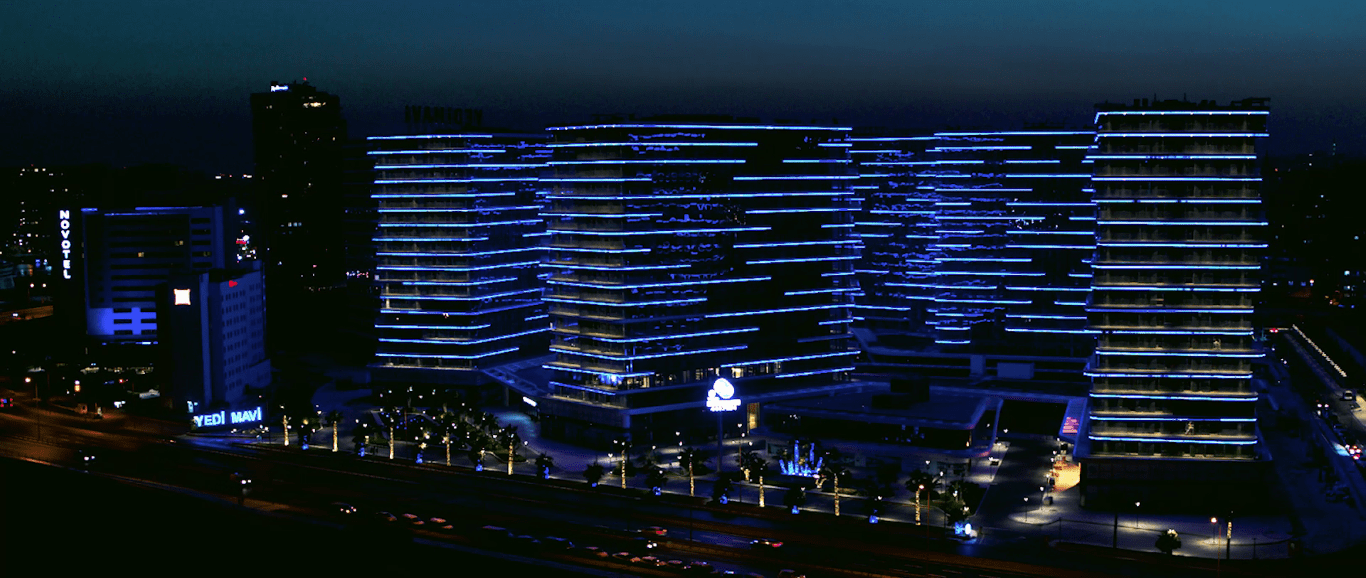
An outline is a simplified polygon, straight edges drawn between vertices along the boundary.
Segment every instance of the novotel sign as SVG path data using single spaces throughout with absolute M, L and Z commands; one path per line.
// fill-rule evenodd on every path
M 263 415 L 260 406 L 250 410 L 238 411 L 221 411 L 214 413 L 193 415 L 194 426 L 198 428 L 241 424 L 259 422 L 263 420 Z
M 725 378 L 719 378 L 714 382 L 707 395 L 706 406 L 711 412 L 723 412 L 734 411 L 738 409 L 741 403 L 740 399 L 734 398 L 735 392 L 734 386 Z
M 64 279 L 71 279 L 71 264 L 72 242 L 70 238 L 72 232 L 71 223 L 71 214 L 70 210 L 59 210 L 59 223 L 61 239 L 60 244 L 62 256 L 62 271 Z

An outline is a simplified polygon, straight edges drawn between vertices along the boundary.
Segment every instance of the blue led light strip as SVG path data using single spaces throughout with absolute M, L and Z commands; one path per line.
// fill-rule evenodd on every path
M 407 135 L 385 136 L 368 136 L 366 140 L 416 140 L 431 139 L 454 138 L 493 138 L 493 134 L 428 134 L 424 135 Z
M 423 329 L 446 330 L 477 330 L 491 327 L 491 324 L 486 324 L 470 326 L 423 325 L 404 325 L 376 324 L 374 328 L 383 329 Z
M 595 165 L 628 165 L 639 164 L 643 165 L 664 164 L 742 164 L 746 162 L 742 159 L 654 159 L 650 160 L 602 160 L 580 161 L 551 161 L 545 164 L 552 166 Z
M 382 357 L 413 358 L 456 359 L 479 359 L 519 351 L 518 347 L 511 348 L 470 355 L 444 354 L 393 353 L 376 353 L 376 355 Z
M 422 150 L 367 151 L 366 155 L 411 155 L 434 154 L 482 153 L 502 153 L 507 151 L 504 149 L 438 149 Z
M 428 223 L 384 222 L 378 223 L 378 227 L 429 228 L 467 228 L 489 226 L 516 225 L 529 224 L 538 224 L 542 222 L 538 219 L 533 220 L 495 221 L 487 222 L 465 223 Z
M 736 312 L 707 314 L 704 318 L 716 318 L 731 317 L 753 315 L 778 313 L 809 311 L 844 308 L 848 308 L 851 306 L 844 304 L 833 304 L 831 305 L 824 305 L 803 307 L 785 308 L 765 310 Z
M 528 261 L 526 262 L 520 262 L 499 264 L 473 267 L 447 267 L 425 266 L 379 266 L 375 268 L 378 270 L 404 270 L 421 271 L 425 270 L 432 271 L 469 271 L 484 270 L 513 267 L 530 266 L 540 265 L 540 261 Z
M 771 276 L 702 280 L 684 280 L 680 281 L 625 285 L 621 284 L 574 282 L 554 280 L 546 281 L 551 285 L 560 285 L 593 288 L 610 289 L 628 289 L 685 286 L 727 283 L 750 282 L 773 280 Z
M 692 124 L 659 124 L 655 123 L 629 124 L 616 124 L 583 125 L 571 126 L 549 127 L 545 130 L 556 131 L 619 128 L 652 128 L 675 129 L 721 129 L 744 130 L 811 130 L 834 131 L 851 131 L 852 127 L 810 126 L 757 125 Z
M 667 352 L 654 354 L 613 356 L 587 352 L 551 347 L 549 351 L 574 355 L 617 361 L 626 361 L 682 356 L 688 355 L 742 350 L 747 349 L 747 345 L 731 346 L 696 350 Z
M 608 142 L 598 143 L 594 142 L 584 143 L 557 143 L 545 145 L 550 148 L 585 147 L 605 147 L 628 146 L 632 147 L 649 146 L 704 146 L 727 147 L 753 147 L 758 146 L 758 142 L 683 142 L 661 141 L 638 141 L 634 142 Z
M 444 301 L 481 301 L 485 299 L 491 299 L 540 292 L 541 288 L 523 289 L 522 290 L 473 296 L 449 296 L 427 295 L 406 295 L 382 294 L 378 297 L 388 300 L 421 300 Z
M 549 327 L 544 327 L 522 332 L 480 339 L 472 340 L 432 339 L 412 339 L 390 338 L 379 338 L 378 342 L 409 343 L 436 344 L 455 345 L 472 345 L 481 344 L 538 333 L 549 331 Z
M 783 373 L 773 376 L 777 379 L 800 377 L 823 374 L 835 373 L 855 370 L 855 367 L 843 367 L 794 373 Z
M 765 226 L 763 227 L 745 227 L 723 228 L 666 230 L 634 231 L 583 231 L 561 230 L 549 230 L 549 232 L 559 234 L 571 234 L 601 236 L 619 236 L 665 234 L 697 234 L 766 231 L 772 228 Z
M 756 332 L 761 330 L 757 327 L 748 327 L 735 329 L 700 332 L 681 334 L 662 335 L 645 337 L 628 338 L 601 337 L 589 335 L 581 335 L 582 338 L 588 338 L 611 343 L 632 343 L 658 341 L 673 339 L 680 339 L 705 336 L 722 335 Z
M 554 365 L 541 365 L 543 369 L 555 371 L 563 371 L 573 373 L 577 373 L 615 378 L 640 377 L 649 376 L 653 375 L 653 372 L 616 373 L 600 371 L 588 370 L 577 368 L 565 367 Z M 601 392 L 606 393 L 612 394 L 609 392 Z
M 611 307 L 633 307 L 694 304 L 699 303 L 706 302 L 707 298 L 696 298 L 654 301 L 628 302 L 622 303 L 591 301 L 587 300 L 573 299 L 551 296 L 546 296 L 542 299 L 547 302 L 558 303 L 566 303 L 584 305 L 591 305 Z
M 837 256 L 835 257 L 823 257 L 797 258 L 762 260 L 746 261 L 746 265 L 769 264 L 792 263 L 835 261 L 847 261 L 858 260 L 862 258 L 861 256 Z
M 541 265 L 548 268 L 589 270 L 606 271 L 650 270 L 681 269 L 691 267 L 691 264 L 653 265 L 629 266 L 625 265 L 611 266 L 580 265 L 576 265 L 553 263 L 546 263 Z

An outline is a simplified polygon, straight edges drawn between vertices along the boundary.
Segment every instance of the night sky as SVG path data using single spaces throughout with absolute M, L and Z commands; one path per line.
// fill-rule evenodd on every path
M 1366 2 L 1038 1 L 663 1 L 317 2 L 301 0 L 109 1 L 6 0 L 0 11 L 0 165 L 170 162 L 214 172 L 244 173 L 251 170 L 249 93 L 266 91 L 270 82 L 302 79 L 340 96 L 353 137 L 393 129 L 405 104 L 482 108 L 486 124 L 524 128 L 589 120 L 593 114 L 711 113 L 911 128 L 1016 128 L 1027 122 L 1088 123 L 1094 103 L 1147 97 L 1227 100 L 1255 96 L 1272 98 L 1272 154 L 1294 154 L 1326 149 L 1336 140 L 1340 154 L 1366 155 Z

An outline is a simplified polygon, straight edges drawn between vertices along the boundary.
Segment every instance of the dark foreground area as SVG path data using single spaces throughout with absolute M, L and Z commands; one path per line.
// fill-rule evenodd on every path
M 88 575 L 117 576 L 277 576 L 323 572 L 331 576 L 413 576 L 479 570 L 497 570 L 497 575 L 524 576 L 545 575 L 547 568 L 412 543 L 406 534 L 385 534 L 364 528 L 342 529 L 270 517 L 167 491 L 140 487 L 71 471 L 9 459 L 0 459 L 0 575 L 15 577 Z M 554 575 L 566 575 L 563 569 L 553 569 Z

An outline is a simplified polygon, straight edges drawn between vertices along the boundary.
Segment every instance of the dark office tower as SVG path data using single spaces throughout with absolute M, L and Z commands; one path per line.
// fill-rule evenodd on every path
M 856 297 L 854 327 L 871 332 L 874 341 L 893 344 L 904 343 L 909 336 L 926 334 L 927 305 L 933 298 L 935 261 L 933 250 L 937 239 L 935 218 L 937 198 L 933 177 L 936 166 L 926 150 L 934 146 L 937 137 L 897 135 L 859 131 L 850 140 L 849 154 L 859 172 L 859 180 L 852 187 L 863 207 L 855 223 L 855 236 L 863 245 L 863 258 L 856 269 L 860 290 Z
M 346 127 L 341 114 L 339 98 L 303 82 L 286 85 L 272 83 L 269 91 L 251 95 L 256 171 L 264 197 L 260 219 L 267 294 L 271 307 L 270 330 L 273 336 L 292 327 L 301 328 L 322 314 L 306 307 L 312 302 L 302 298 L 306 292 L 336 287 L 344 280 L 342 178 L 342 146 L 346 138 Z
M 1265 460 L 1254 411 L 1258 397 L 1252 386 L 1252 360 L 1263 356 L 1253 338 L 1253 314 L 1259 292 L 1259 254 L 1264 247 L 1256 139 L 1265 136 L 1269 112 L 1264 99 L 1250 99 L 1223 106 L 1172 101 L 1098 106 L 1094 186 L 1098 220 L 1089 313 L 1090 328 L 1097 333 L 1096 350 L 1087 374 L 1093 378 L 1089 412 L 1076 453 L 1083 463 L 1084 499 L 1128 504 L 1186 497 L 1210 505 L 1243 498 L 1260 487 L 1256 460 Z
M 707 434 L 718 421 L 706 408 L 707 390 L 720 376 L 729 380 L 748 411 L 734 413 L 725 430 L 737 433 L 757 426 L 760 404 L 802 395 L 821 395 L 843 390 L 856 352 L 851 343 L 851 293 L 857 291 L 853 268 L 860 255 L 852 219 L 859 209 L 851 186 L 858 178 L 848 160 L 849 128 L 750 124 L 725 119 L 692 117 L 551 128 L 553 157 L 543 185 L 549 188 L 549 211 L 544 214 L 549 231 L 547 295 L 553 327 L 550 395 L 538 401 L 544 434 L 600 443 L 627 432 L 636 442 L 677 440 L 676 432 Z
M 1094 212 L 1090 199 L 1090 166 L 1083 161 L 1094 136 L 1094 131 L 1037 130 L 939 133 L 934 152 L 938 153 L 937 243 L 932 324 L 936 332 L 936 344 L 970 347 L 979 352 L 1086 355 L 1092 339 L 1086 335 L 1084 304 L 1089 287 L 1089 259 L 1094 246 Z
M 480 371 L 516 360 L 546 354 L 549 326 L 538 275 L 544 226 L 537 213 L 536 194 L 541 163 L 523 158 L 545 148 L 543 134 L 455 134 L 369 137 L 375 172 L 372 195 L 377 204 L 376 279 L 381 303 L 375 329 L 378 339 L 377 359 L 373 367 L 380 379 L 474 386 L 490 382 Z
M 230 207 L 141 207 L 125 210 L 85 209 L 59 212 L 60 229 L 83 241 L 83 248 L 74 244 L 70 267 L 74 280 L 83 283 L 85 290 L 86 333 L 96 345 L 152 345 L 158 342 L 158 323 L 159 293 L 173 274 L 205 272 L 225 268 L 236 262 L 233 246 Z

